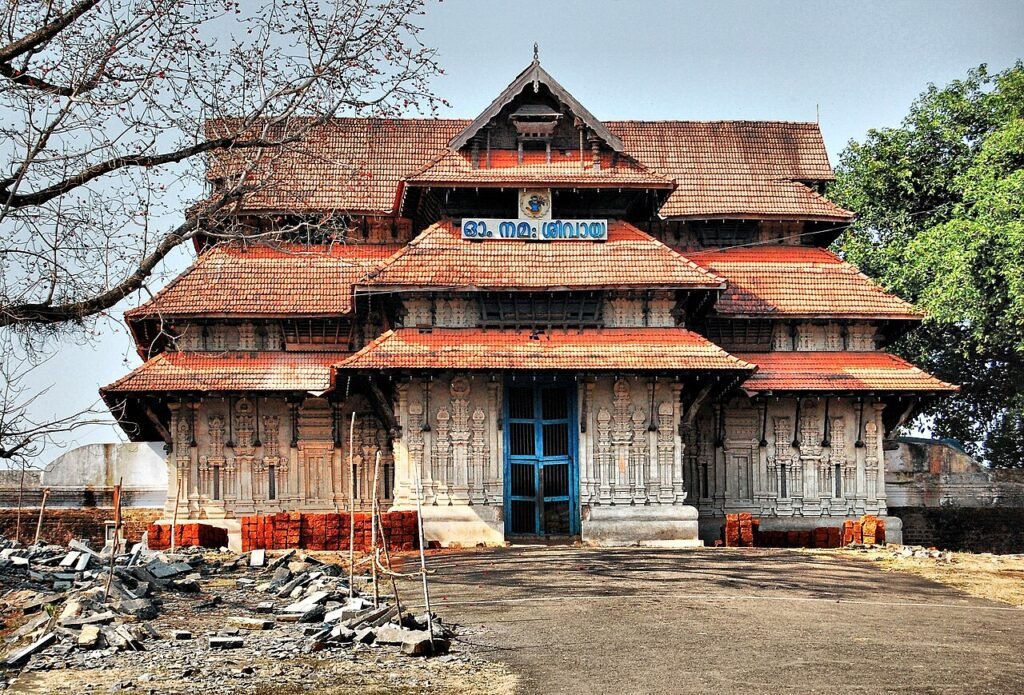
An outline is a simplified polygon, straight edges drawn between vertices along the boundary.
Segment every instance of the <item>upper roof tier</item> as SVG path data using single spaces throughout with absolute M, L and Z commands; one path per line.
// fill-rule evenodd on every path
M 687 258 L 725 278 L 729 286 L 713 307 L 720 316 L 760 318 L 768 317 L 920 320 L 924 315 L 910 304 L 896 296 L 888 293 L 848 263 L 826 249 L 788 245 L 760 245 L 745 247 L 687 252 Z
M 658 189 L 676 187 L 659 212 L 665 218 L 758 217 L 847 221 L 854 216 L 816 193 L 803 182 L 829 181 L 833 176 L 818 126 L 814 123 L 710 121 L 619 121 L 606 123 L 609 131 L 621 137 L 626 149 L 612 165 L 594 169 L 591 156 L 552 154 L 552 163 L 529 158 L 520 166 L 509 151 L 492 151 L 491 168 L 473 168 L 466 154 L 450 150 L 446 144 L 470 123 L 460 119 L 365 119 L 339 118 L 314 128 L 304 141 L 289 145 L 286 150 L 265 153 L 250 179 L 264 182 L 241 203 L 239 211 L 257 213 L 306 213 L 397 214 L 405 186 L 494 186 L 505 176 L 508 188 L 523 185 L 582 186 L 593 180 L 593 186 L 642 186 Z M 213 155 L 207 178 L 218 181 L 241 169 L 249 153 L 224 150 Z M 211 136 L 229 131 L 230 124 L 214 121 L 206 125 Z M 502 166 L 511 160 L 516 166 Z
M 380 288 L 439 288 L 465 290 L 517 290 L 532 291 L 574 289 L 641 288 L 719 289 L 725 287 L 722 278 L 702 268 L 644 232 L 625 222 L 610 221 L 607 241 L 598 243 L 592 241 L 541 243 L 524 240 L 474 241 L 462 239 L 459 229 L 453 221 L 442 221 L 430 227 L 368 274 L 362 285 Z
M 173 318 L 247 316 L 252 317 L 311 317 L 347 315 L 353 311 L 352 286 L 374 266 L 397 251 L 402 245 L 360 245 L 306 246 L 295 244 L 271 245 L 257 243 L 250 245 L 216 245 L 198 257 L 194 264 L 143 305 L 125 313 L 129 320 Z

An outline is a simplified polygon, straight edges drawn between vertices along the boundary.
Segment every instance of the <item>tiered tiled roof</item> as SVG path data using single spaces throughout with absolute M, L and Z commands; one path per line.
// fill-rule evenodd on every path
M 759 245 L 728 249 L 687 252 L 687 257 L 726 279 L 728 286 L 713 308 L 718 315 L 755 317 L 774 316 L 816 318 L 874 318 L 896 320 L 919 320 L 924 315 L 904 300 L 886 292 L 851 265 L 826 249 L 802 246 Z
M 689 174 L 675 178 L 677 187 L 659 210 L 660 216 L 681 218 L 732 217 L 803 219 L 843 222 L 850 220 L 854 214 L 839 207 L 803 184 L 795 181 L 766 178 L 748 175 L 702 175 Z
M 604 242 L 566 240 L 548 243 L 512 240 L 472 241 L 461 239 L 459 229 L 452 221 L 444 221 L 430 227 L 367 276 L 365 284 L 371 287 L 396 286 L 415 288 L 427 287 L 477 289 L 553 290 L 563 288 L 643 287 L 648 288 L 721 288 L 721 278 L 703 269 L 644 232 L 622 221 L 609 222 L 608 240 Z
M 402 245 L 336 245 L 329 247 L 309 247 L 298 245 L 256 245 L 242 246 L 233 244 L 214 247 L 200 256 L 193 265 L 142 306 L 125 313 L 129 320 L 164 317 L 225 316 L 231 315 L 297 317 L 346 315 L 352 311 L 352 286 L 376 264 L 396 252 Z
M 491 370 L 670 371 L 724 370 L 740 373 L 752 371 L 753 367 L 729 354 L 697 333 L 677 328 L 609 328 L 539 333 L 475 329 L 435 329 L 430 332 L 404 328 L 387 332 L 356 353 L 336 365 L 339 369 L 458 370 Z
M 854 215 L 827 201 L 799 181 L 828 181 L 834 178 L 818 125 L 813 123 L 758 121 L 617 121 L 605 123 L 624 142 L 626 151 L 648 167 L 676 181 L 677 187 L 660 210 L 662 217 L 705 217 L 717 215 L 773 216 L 842 221 L 850 219 Z
M 770 352 L 766 353 L 736 353 L 735 357 L 758 366 L 757 372 L 741 385 L 747 392 L 789 392 L 808 391 L 842 393 L 851 392 L 939 393 L 957 391 L 956 387 L 937 379 L 898 357 L 884 352 Z
M 395 211 L 400 194 L 400 183 L 404 178 L 421 169 L 447 149 L 447 143 L 470 123 L 466 119 L 376 119 L 338 118 L 312 129 L 307 138 L 277 151 L 267 151 L 249 179 L 265 183 L 245 199 L 242 209 L 249 211 L 388 213 Z M 206 178 L 217 180 L 242 167 L 252 155 L 251 151 L 214 153 Z M 217 120 L 207 124 L 208 133 L 215 136 L 225 131 Z
M 108 404 L 120 397 L 144 393 L 243 392 L 323 392 L 331 387 L 333 370 L 330 365 L 338 360 L 337 352 L 286 352 L 228 353 L 166 352 L 152 358 L 124 377 L 101 389 L 101 393 Z
M 411 185 L 575 185 L 640 186 L 658 188 L 677 186 L 660 212 L 664 217 L 765 216 L 844 221 L 852 216 L 799 182 L 832 180 L 833 176 L 818 126 L 814 123 L 719 121 L 607 121 L 608 130 L 626 144 L 614 168 L 608 158 L 600 171 L 579 168 L 577 151 L 570 166 L 557 160 L 564 156 L 556 152 L 554 165 L 504 166 L 515 152 L 491 150 L 492 169 L 472 169 L 465 157 L 446 148 L 449 141 L 470 124 L 463 119 L 346 119 L 316 126 L 305 140 L 265 154 L 248 179 L 266 182 L 244 200 L 241 211 L 395 213 L 406 180 Z M 215 181 L 242 167 L 252 151 L 215 152 L 207 177 Z M 207 127 L 212 136 L 225 132 L 224 127 L 214 120 Z
M 508 150 L 492 151 L 490 166 L 474 168 L 469 154 L 449 150 L 421 171 L 414 174 L 406 180 L 411 184 L 422 186 L 480 186 L 523 187 L 532 186 L 617 187 L 672 188 L 673 184 L 671 180 L 646 168 L 628 157 L 606 154 L 601 159 L 601 166 L 596 169 L 589 151 L 581 162 L 579 151 L 573 151 L 563 154 L 553 151 L 551 163 L 547 162 L 546 152 L 530 151 L 524 153 L 523 162 L 519 164 L 517 152 Z

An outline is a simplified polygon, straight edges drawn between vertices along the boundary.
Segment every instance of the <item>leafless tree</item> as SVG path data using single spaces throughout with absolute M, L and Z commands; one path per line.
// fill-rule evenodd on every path
M 0 281 L 0 328 L 8 345 L 18 345 L 28 367 L 49 355 L 70 332 L 86 330 L 121 300 L 144 287 L 170 252 L 228 213 L 235 202 L 261 185 L 268 162 L 333 115 L 390 116 L 408 112 L 433 113 L 439 102 L 431 90 L 431 79 L 440 72 L 434 51 L 419 42 L 417 20 L 427 0 L 251 0 L 0 0 Z M 33 423 L 27 418 L 34 395 L 18 387 L 26 372 L 20 367 L 0 375 L 10 396 L 0 432 L 0 458 L 24 457 L 52 432 L 74 426 L 75 418 Z M 215 189 L 208 188 L 203 172 L 209 157 L 229 152 L 237 175 Z M 203 129 L 210 120 L 220 121 L 217 130 Z

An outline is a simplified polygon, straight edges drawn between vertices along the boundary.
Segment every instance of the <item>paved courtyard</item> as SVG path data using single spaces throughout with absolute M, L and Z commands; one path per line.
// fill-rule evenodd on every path
M 606 550 L 559 547 L 516 547 L 433 555 L 432 597 L 439 613 L 470 628 L 466 637 L 483 656 L 509 664 L 522 678 L 522 692 L 627 693 L 817 692 L 1024 693 L 1024 610 L 973 598 L 915 576 L 884 572 L 865 561 L 781 550 Z

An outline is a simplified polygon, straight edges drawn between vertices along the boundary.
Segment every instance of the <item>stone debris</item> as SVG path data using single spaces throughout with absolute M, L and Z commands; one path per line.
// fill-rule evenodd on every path
M 318 652 L 330 653 L 369 649 L 386 651 L 400 659 L 404 655 L 421 657 L 448 653 L 453 632 L 434 616 L 434 635 L 428 634 L 426 617 L 401 613 L 392 596 L 382 596 L 378 605 L 358 589 L 350 593 L 345 568 L 303 552 L 255 550 L 245 554 L 211 553 L 190 547 L 176 553 L 155 552 L 139 546 L 111 558 L 109 547 L 99 552 L 76 540 L 66 547 L 47 545 L 22 547 L 0 538 L 0 580 L 5 590 L 0 596 L 1 618 L 8 627 L 7 652 L 2 656 L 4 668 L 31 671 L 76 667 L 97 668 L 120 652 L 139 652 L 135 658 L 160 661 L 168 645 L 194 651 L 198 665 L 207 651 L 236 650 L 262 658 L 291 659 Z M 355 587 L 365 590 L 370 578 L 357 575 Z M 119 683 L 121 690 L 134 690 L 139 684 Z M 182 669 L 181 678 L 188 680 L 191 667 Z M 109 579 L 109 598 L 104 599 Z M 169 626 L 164 618 L 175 617 Z M 159 631 L 151 622 L 161 623 Z

